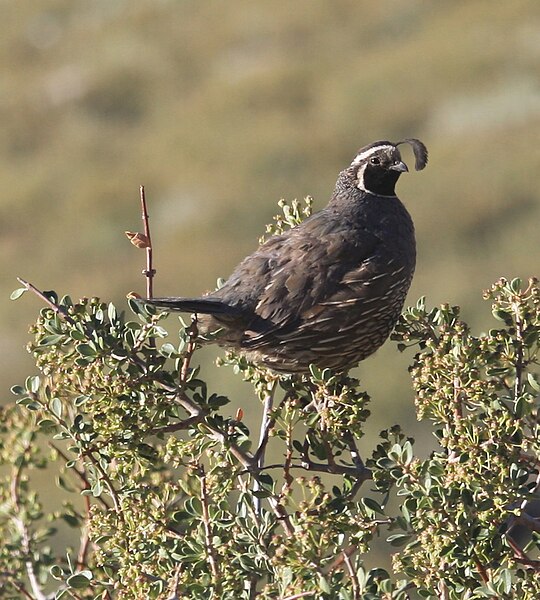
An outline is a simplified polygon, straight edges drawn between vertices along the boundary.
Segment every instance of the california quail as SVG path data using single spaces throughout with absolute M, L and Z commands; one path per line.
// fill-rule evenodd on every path
M 307 372 L 310 364 L 339 371 L 347 370 L 377 350 L 388 337 L 400 313 L 414 273 L 416 257 L 414 229 L 410 215 L 395 194 L 394 187 L 401 173 L 409 171 L 398 150 L 399 144 L 410 143 L 415 155 L 415 169 L 421 171 L 427 164 L 427 149 L 418 139 L 407 139 L 400 142 L 378 141 L 360 149 L 350 166 L 340 173 L 329 205 L 296 227 L 269 239 L 241 262 L 221 288 L 201 298 L 178 298 L 174 297 L 147 299 L 148 303 L 171 310 L 199 313 L 198 327 L 202 334 L 221 329 L 216 341 L 221 345 L 241 351 L 252 361 L 278 372 L 297 373 Z

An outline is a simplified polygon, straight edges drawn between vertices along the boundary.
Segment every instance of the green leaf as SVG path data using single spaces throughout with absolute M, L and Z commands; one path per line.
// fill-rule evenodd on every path
M 405 545 L 411 541 L 412 537 L 410 534 L 405 534 L 399 533 L 388 536 L 387 540 L 392 546 L 397 547 Z
M 100 480 L 96 480 L 96 481 L 92 486 L 91 491 L 93 496 L 95 497 L 99 497 L 102 493 L 102 484 Z
M 109 303 L 107 311 L 109 320 L 111 323 L 117 320 L 117 310 L 115 306 L 111 303 Z
M 52 334 L 54 335 L 50 335 L 42 337 L 39 342 L 39 345 L 43 347 L 55 345 L 64 340 L 64 335 L 58 334 Z
M 407 465 L 411 463 L 413 456 L 413 449 L 411 444 L 410 441 L 406 441 L 403 446 L 402 457 L 403 462 Z
M 296 440 L 293 440 L 292 444 L 294 449 L 298 452 L 302 454 L 304 450 L 304 446 L 303 445 L 300 441 Z
M 269 498 L 272 494 L 272 492 L 264 489 L 258 489 L 260 490 L 253 491 L 252 494 L 256 497 L 260 499 Z
M 48 419 L 41 419 L 38 423 L 38 425 L 42 431 L 47 433 L 55 429 L 57 425 L 57 424 L 54 420 Z
M 18 405 L 25 406 L 28 410 L 35 411 L 33 410 L 38 410 L 42 407 L 41 403 L 33 401 L 31 398 L 27 397 L 23 398 L 21 398 L 16 401 L 17 406 Z
M 82 341 L 86 339 L 86 335 L 83 332 L 76 329 L 71 329 L 69 332 L 70 337 L 75 340 L 78 341 Z
M 96 356 L 96 348 L 91 345 L 86 343 L 82 343 L 77 346 L 77 351 L 81 356 L 90 358 Z
M 174 512 L 171 518 L 172 523 L 179 524 L 186 521 L 190 521 L 194 518 L 191 514 L 186 511 L 181 510 L 177 510 L 179 511 Z
M 50 569 L 50 573 L 53 578 L 57 580 L 61 580 L 63 579 L 65 575 L 63 570 L 62 569 L 59 565 L 53 565 Z
M 82 589 L 87 588 L 92 578 L 92 573 L 87 570 L 72 575 L 66 580 L 67 585 L 75 589 Z
M 388 453 L 388 457 L 393 460 L 397 463 L 401 462 L 402 458 L 402 448 L 400 444 L 396 443 L 392 447 Z
M 515 416 L 518 420 L 522 418 L 527 414 L 529 407 L 529 403 L 525 397 L 520 397 L 515 403 Z
M 79 518 L 74 515 L 66 513 L 67 514 L 62 514 L 61 517 L 70 527 L 75 528 L 80 526 L 80 522 Z
M 24 288 L 19 288 L 14 290 L 10 295 L 10 299 L 13 300 L 15 300 L 19 298 L 27 291 L 28 291 L 26 287 L 22 287 Z
M 196 497 L 192 497 L 187 500 L 185 504 L 185 508 L 188 513 L 193 516 L 198 517 L 202 515 L 202 504 L 200 500 Z
M 160 349 L 160 353 L 164 356 L 168 358 L 175 354 L 176 354 L 176 349 L 174 345 L 170 343 L 166 343 L 162 345 Z
M 310 363 L 309 368 L 311 376 L 314 381 L 320 381 L 322 378 L 322 371 L 315 365 Z
M 31 376 L 26 379 L 25 383 L 25 387 L 28 392 L 34 393 L 34 394 L 38 392 L 40 385 L 40 380 L 39 376 Z
M 319 587 L 322 592 L 326 594 L 330 594 L 331 592 L 331 588 L 326 578 L 320 573 L 318 573 Z
M 60 475 L 58 475 L 56 479 L 56 483 L 58 487 L 67 491 L 71 493 L 75 492 L 75 488 L 74 488 L 67 482 L 65 478 Z
M 505 323 L 511 323 L 511 315 L 505 310 L 497 308 L 496 308 L 492 310 L 492 313 L 495 319 Z
M 519 294 L 521 290 L 522 284 L 522 280 L 519 278 L 514 278 L 510 283 L 510 288 L 514 294 Z
M 379 504 L 373 499 L 369 497 L 364 497 L 362 501 L 366 507 L 367 507 L 376 513 L 379 514 L 383 515 L 385 513 L 384 512 Z
M 510 594 L 512 587 L 512 572 L 508 569 L 503 569 L 498 575 L 497 580 L 496 587 L 499 594 Z
M 50 299 L 54 304 L 58 304 L 58 296 L 54 290 L 44 290 L 43 293 L 46 297 Z
M 141 299 L 129 298 L 128 299 L 128 305 L 132 312 L 136 315 L 140 315 L 144 314 L 145 310 L 144 312 L 143 302 Z
M 259 480 L 260 482 L 264 487 L 272 489 L 274 482 L 273 478 L 268 474 L 267 473 L 263 473 L 259 475 Z
M 67 307 L 71 307 L 73 306 L 73 302 L 70 296 L 68 295 L 64 295 L 61 300 L 60 303 L 62 305 Z
M 57 397 L 52 399 L 50 406 L 51 411 L 54 415 L 60 419 L 62 417 L 62 413 L 63 409 L 61 400 Z
M 538 380 L 535 375 L 536 374 L 530 373 L 528 373 L 527 376 L 528 382 L 531 387 L 537 392 L 540 392 L 540 384 Z

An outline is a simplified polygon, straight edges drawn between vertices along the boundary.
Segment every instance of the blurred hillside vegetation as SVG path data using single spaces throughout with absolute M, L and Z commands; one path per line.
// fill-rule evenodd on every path
M 326 204 L 339 171 L 349 164 L 357 148 L 376 139 L 421 138 L 431 151 L 427 171 L 402 177 L 398 190 L 416 222 L 419 249 L 418 270 L 408 302 L 426 294 L 429 306 L 446 301 L 464 306 L 464 317 L 479 328 L 488 326 L 489 309 L 482 307 L 481 292 L 500 276 L 538 275 L 540 132 L 540 4 L 535 0 L 358 1 L 278 0 L 273 2 L 172 0 L 28 0 L 2 4 L 3 34 L 0 39 L 2 70 L 0 101 L 1 252 L 2 390 L 33 371 L 24 349 L 27 327 L 41 307 L 36 297 L 10 304 L 8 298 L 19 274 L 39 287 L 75 297 L 96 295 L 122 304 L 130 289 L 144 294 L 143 255 L 130 245 L 122 232 L 139 229 L 138 185 L 146 185 L 155 250 L 157 295 L 192 295 L 208 290 L 256 245 L 279 200 L 313 195 L 316 209 Z M 359 370 L 371 395 L 385 411 L 396 401 L 390 417 L 396 422 L 403 410 L 414 420 L 406 367 L 412 357 L 399 355 L 391 342 Z M 215 376 L 224 380 L 230 375 L 223 368 Z

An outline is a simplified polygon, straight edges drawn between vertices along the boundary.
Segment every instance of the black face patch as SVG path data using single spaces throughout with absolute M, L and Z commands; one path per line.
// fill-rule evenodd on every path
M 395 146 L 389 144 L 368 149 L 358 154 L 353 164 L 357 163 L 357 185 L 359 189 L 379 195 L 387 196 L 391 196 L 395 195 L 395 185 L 402 171 L 391 168 L 396 164 L 401 162 L 401 155 Z
M 362 179 L 359 183 L 364 190 L 378 195 L 389 196 L 395 195 L 395 186 L 401 173 L 398 171 L 390 170 L 387 165 L 378 164 L 369 162 L 362 171 Z

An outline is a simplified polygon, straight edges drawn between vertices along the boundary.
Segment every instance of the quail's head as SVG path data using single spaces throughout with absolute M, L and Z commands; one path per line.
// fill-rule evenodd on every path
M 393 196 L 395 192 L 395 186 L 402 172 L 408 172 L 408 167 L 402 159 L 398 146 L 405 143 L 411 145 L 415 156 L 415 170 L 421 170 L 426 166 L 428 157 L 426 148 L 423 143 L 415 139 L 407 139 L 400 142 L 394 143 L 387 141 L 381 141 L 375 142 L 359 150 L 350 167 L 353 171 L 356 185 L 361 191 L 384 196 Z

